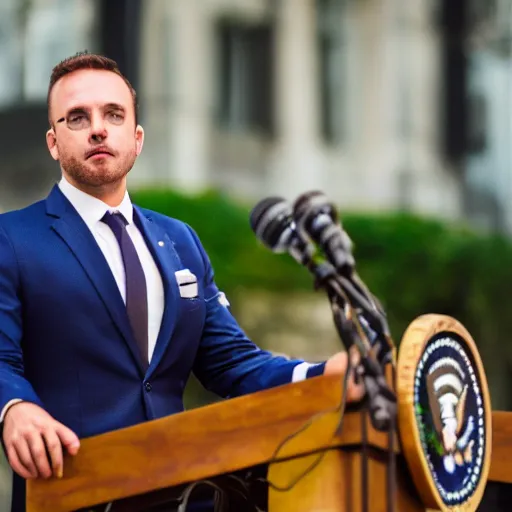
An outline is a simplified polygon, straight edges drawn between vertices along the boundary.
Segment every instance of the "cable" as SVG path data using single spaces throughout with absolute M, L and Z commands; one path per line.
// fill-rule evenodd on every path
M 191 496 L 196 487 L 200 485 L 205 485 L 211 487 L 215 490 L 214 503 L 214 508 L 215 512 L 222 512 L 229 509 L 225 506 L 229 504 L 228 493 L 228 489 L 224 489 L 222 483 L 217 484 L 217 483 L 211 480 L 206 479 L 204 480 L 196 481 L 187 486 L 181 495 L 178 500 L 180 503 L 177 512 L 186 512 L 187 507 Z M 240 496 L 248 503 L 253 506 L 255 512 L 265 512 L 255 504 L 251 502 L 250 491 L 246 482 L 242 479 L 234 475 L 227 475 L 227 479 L 232 480 L 238 483 L 242 489 L 231 487 L 229 488 L 229 492 L 233 492 Z
M 215 483 L 210 480 L 203 480 L 194 482 L 187 486 L 182 494 L 179 499 L 180 504 L 179 504 L 177 512 L 186 512 L 186 511 L 190 497 L 195 488 L 200 485 L 206 485 L 212 487 L 216 491 L 214 501 L 215 502 L 214 509 L 215 511 L 224 509 L 224 505 L 226 497 L 226 492 L 219 486 Z
M 245 495 L 240 489 L 232 488 L 230 489 L 235 492 L 244 498 L 244 500 L 254 506 L 255 512 L 266 512 L 261 509 L 255 504 L 250 502 L 250 496 L 251 492 L 247 483 L 247 481 L 235 475 L 231 474 L 226 476 L 228 480 L 233 480 L 237 482 L 245 492 Z
M 347 401 L 347 394 L 349 378 L 353 370 L 350 357 L 347 357 L 347 369 L 343 378 L 343 384 L 342 395 L 340 401 L 336 407 L 317 413 L 314 415 L 296 431 L 286 437 L 276 448 L 268 463 L 278 462 L 277 458 L 279 453 L 287 443 L 294 439 L 312 425 L 315 421 L 329 413 L 340 412 L 340 418 L 331 438 L 331 441 L 342 432 L 343 423 Z M 327 450 L 323 450 L 318 456 L 305 470 L 296 477 L 287 485 L 282 487 L 273 483 L 269 479 L 259 478 L 258 480 L 266 483 L 274 490 L 280 492 L 286 492 L 292 489 L 293 487 L 318 466 L 323 459 Z

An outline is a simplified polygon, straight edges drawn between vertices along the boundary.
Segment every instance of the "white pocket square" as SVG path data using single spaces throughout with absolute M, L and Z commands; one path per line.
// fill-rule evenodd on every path
M 179 287 L 180 295 L 183 298 L 196 298 L 198 295 L 198 290 L 197 277 L 188 269 L 183 269 L 175 272 L 176 279 Z

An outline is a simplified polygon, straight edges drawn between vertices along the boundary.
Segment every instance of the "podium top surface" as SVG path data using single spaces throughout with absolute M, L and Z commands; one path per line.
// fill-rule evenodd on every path
M 55 512 L 74 510 L 90 506 L 231 472 L 276 460 L 282 460 L 335 447 L 356 447 L 362 444 L 362 433 L 365 426 L 367 443 L 377 450 L 388 450 L 388 435 L 372 429 L 363 411 L 346 412 L 341 435 L 335 435 L 340 417 L 340 405 L 342 386 L 340 378 L 322 376 L 225 401 L 142 424 L 82 440 L 79 454 L 74 457 L 65 456 L 63 479 L 31 480 L 27 482 L 27 512 L 35 512 L 50 509 Z M 489 480 L 512 482 L 512 473 L 509 462 L 512 458 L 512 413 L 496 412 L 493 416 L 493 459 Z M 275 454 L 276 449 L 289 437 L 289 441 Z
M 280 460 L 321 450 L 332 446 L 361 444 L 361 413 L 346 413 L 341 436 L 335 435 L 340 416 L 339 409 L 342 392 L 341 378 L 323 376 L 224 401 L 193 410 L 82 440 L 79 453 L 74 457 L 65 456 L 63 479 L 29 480 L 27 486 L 27 511 L 48 510 L 49 503 L 54 512 L 79 509 L 84 507 L 150 491 L 198 480 L 269 462 L 271 459 Z M 368 443 L 383 450 L 387 445 L 387 435 L 368 429 Z M 282 447 L 276 457 L 274 452 L 284 440 L 308 424 L 308 426 Z

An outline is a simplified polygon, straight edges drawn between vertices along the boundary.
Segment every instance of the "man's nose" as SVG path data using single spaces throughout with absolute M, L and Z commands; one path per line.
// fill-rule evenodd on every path
M 106 139 L 107 135 L 106 125 L 102 116 L 97 114 L 92 116 L 91 121 L 90 134 L 90 138 L 92 142 L 101 142 Z

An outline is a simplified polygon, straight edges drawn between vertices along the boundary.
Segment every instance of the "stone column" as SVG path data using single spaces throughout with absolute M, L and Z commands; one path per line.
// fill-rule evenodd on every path
M 171 73 L 169 86 L 171 90 L 170 129 L 168 144 L 169 158 L 169 174 L 172 184 L 186 190 L 199 190 L 208 184 L 208 150 L 210 123 L 212 79 L 210 70 L 213 54 L 211 18 L 204 2 L 185 0 L 175 0 L 169 3 L 171 22 Z
M 404 3 L 399 0 L 392 0 L 392 7 L 394 12 L 395 36 L 396 104 L 401 115 L 397 128 L 399 152 L 397 162 L 398 171 L 397 178 L 398 191 L 397 198 L 398 205 L 421 213 L 453 217 L 457 217 L 461 207 L 460 186 L 457 175 L 443 160 L 440 132 L 442 117 L 442 63 L 440 31 L 433 3 L 428 0 L 416 0 Z
M 168 146 L 168 142 L 170 135 L 170 121 L 172 112 L 171 77 L 170 32 L 169 3 L 165 0 L 153 0 L 143 4 L 142 29 L 140 59 L 140 73 L 139 82 L 141 86 L 138 94 L 141 107 L 140 123 L 145 131 L 145 140 L 143 150 L 129 176 L 130 183 L 137 185 L 143 185 L 154 183 L 168 184 L 170 173 L 170 156 Z
M 275 105 L 276 125 L 276 151 L 267 188 L 286 196 L 293 196 L 306 190 L 321 187 L 323 173 L 321 155 L 319 149 L 319 102 L 317 56 L 316 9 L 314 0 L 280 0 L 276 9 L 276 81 L 275 85 L 276 97 Z

